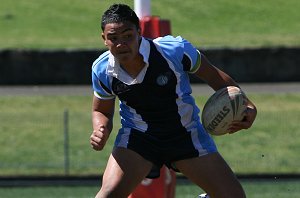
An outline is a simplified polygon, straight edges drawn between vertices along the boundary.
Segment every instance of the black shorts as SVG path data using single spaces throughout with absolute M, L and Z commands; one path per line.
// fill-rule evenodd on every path
M 125 128 L 121 128 L 116 139 L 115 146 L 127 148 L 134 151 L 139 154 L 147 160 L 152 162 L 154 164 L 151 171 L 147 177 L 150 178 L 155 178 L 159 177 L 160 172 L 160 168 L 164 165 L 177 171 L 179 171 L 171 163 L 181 160 L 195 157 L 207 154 L 216 151 L 215 145 L 211 137 L 204 131 L 204 134 L 199 128 L 195 128 L 190 131 L 183 130 L 173 131 L 165 131 L 158 134 L 146 132 L 142 132 L 135 129 Z

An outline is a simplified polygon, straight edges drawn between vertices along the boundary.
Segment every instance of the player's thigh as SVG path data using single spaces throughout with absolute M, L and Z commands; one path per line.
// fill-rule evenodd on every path
M 193 182 L 195 183 L 208 193 L 211 194 L 211 197 L 229 197 L 231 196 L 236 198 L 245 196 L 242 187 L 234 174 L 231 169 L 219 153 L 212 153 L 207 155 L 190 159 L 178 161 L 175 163 L 177 168 L 187 177 Z
M 105 194 L 108 194 L 113 197 L 123 197 L 123 195 L 129 195 L 134 189 L 146 176 L 150 171 L 152 167 L 152 163 L 146 160 L 141 156 L 135 152 L 131 150 L 123 148 L 115 148 L 109 158 L 103 177 L 101 192 Z

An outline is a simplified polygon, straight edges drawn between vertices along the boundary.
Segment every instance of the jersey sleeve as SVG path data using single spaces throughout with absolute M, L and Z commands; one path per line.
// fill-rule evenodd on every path
M 195 73 L 199 68 L 201 64 L 201 55 L 199 51 L 189 42 L 187 40 L 183 39 L 182 41 L 183 45 L 183 54 L 181 62 L 184 70 L 190 73 Z
M 112 92 L 111 88 L 110 77 L 106 75 L 106 61 L 103 60 L 103 57 L 100 56 L 94 63 L 92 69 L 92 83 L 94 94 L 97 98 L 102 99 L 113 99 L 116 97 L 115 96 Z

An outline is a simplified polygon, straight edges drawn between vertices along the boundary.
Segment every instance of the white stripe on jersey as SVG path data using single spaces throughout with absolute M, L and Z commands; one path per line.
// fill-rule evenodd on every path
M 131 130 L 130 128 L 121 128 L 118 134 L 118 135 L 122 136 L 117 138 L 118 139 L 121 141 L 115 143 L 118 145 L 115 145 L 119 147 L 123 147 L 127 148 L 129 138 Z
M 125 124 L 124 128 L 125 127 L 130 127 L 140 131 L 145 132 L 148 128 L 148 124 L 142 119 L 141 115 L 138 114 L 135 109 L 132 108 L 127 105 L 126 106 L 126 102 L 122 102 L 124 103 L 120 104 L 124 110 L 120 111 L 121 120 L 122 124 Z M 122 122 L 122 117 L 131 118 L 125 122 Z M 129 114 L 130 111 L 130 116 Z M 129 121 L 131 122 L 128 122 Z

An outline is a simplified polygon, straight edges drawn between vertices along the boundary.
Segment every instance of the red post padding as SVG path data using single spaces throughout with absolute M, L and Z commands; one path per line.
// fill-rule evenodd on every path
M 149 179 L 147 178 L 143 180 L 131 194 L 128 198 L 175 198 L 176 179 L 176 175 L 174 171 L 170 170 L 166 167 L 165 166 L 161 168 L 160 173 L 160 177 L 156 179 Z
M 155 38 L 171 34 L 171 25 L 169 20 L 161 19 L 157 16 L 146 16 L 148 17 L 144 17 L 140 20 L 141 32 L 142 36 L 149 38 Z

